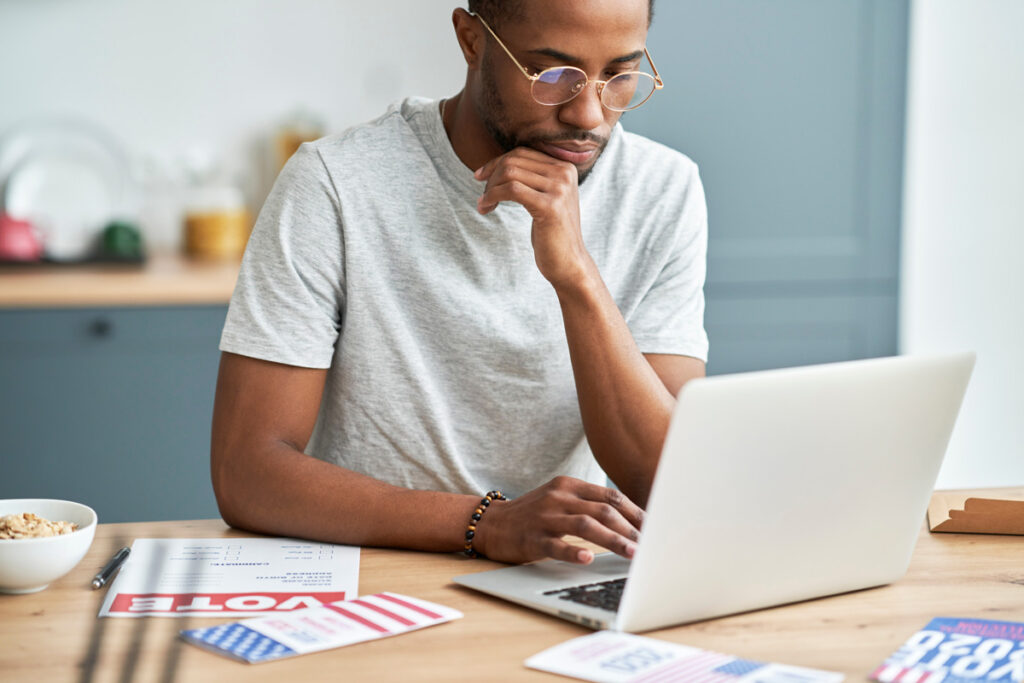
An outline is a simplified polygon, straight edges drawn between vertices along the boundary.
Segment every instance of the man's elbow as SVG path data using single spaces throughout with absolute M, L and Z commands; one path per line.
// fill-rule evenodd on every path
M 230 526 L 241 529 L 249 529 L 253 525 L 248 517 L 244 502 L 246 498 L 242 492 L 238 476 L 234 476 L 224 462 L 224 458 L 218 458 L 216 454 L 211 454 L 211 481 L 215 498 L 221 518 Z

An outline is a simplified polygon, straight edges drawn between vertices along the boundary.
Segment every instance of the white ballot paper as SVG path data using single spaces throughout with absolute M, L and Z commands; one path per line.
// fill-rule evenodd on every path
M 531 657 L 525 663 L 528 667 L 598 683 L 667 683 L 679 681 L 707 683 L 838 683 L 845 678 L 841 673 L 746 660 L 731 655 L 708 651 L 656 639 L 619 632 L 601 631 L 596 633 L 570 640 Z
M 109 589 L 98 616 L 143 617 L 147 616 L 190 617 L 258 616 L 273 615 L 353 598 L 358 595 L 359 548 L 284 538 L 233 538 L 229 539 L 135 539 L 130 555 Z

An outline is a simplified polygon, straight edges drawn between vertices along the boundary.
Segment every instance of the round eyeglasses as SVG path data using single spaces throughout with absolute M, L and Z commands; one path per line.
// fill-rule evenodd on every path
M 643 49 L 654 75 L 639 71 L 631 71 L 618 74 L 607 80 L 590 79 L 583 69 L 571 66 L 561 66 L 545 69 L 537 74 L 531 74 L 515 57 L 480 15 L 473 13 L 519 69 L 531 82 L 531 94 L 538 103 L 550 106 L 564 104 L 579 95 L 589 83 L 594 83 L 601 102 L 605 107 L 614 111 L 626 111 L 637 108 L 646 102 L 656 90 L 663 88 L 664 84 L 646 48 Z

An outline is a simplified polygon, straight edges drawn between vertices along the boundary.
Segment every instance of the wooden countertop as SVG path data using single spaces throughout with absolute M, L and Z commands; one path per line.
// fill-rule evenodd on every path
M 105 306 L 226 305 L 231 296 L 240 265 L 239 260 L 215 261 L 194 260 L 172 252 L 151 254 L 144 266 L 109 264 L 73 266 L 13 266 L 0 269 L 0 308 L 55 308 Z
M 284 680 L 433 681 L 491 680 L 510 681 L 546 681 L 567 680 L 524 668 L 523 660 L 539 651 L 588 632 L 585 628 L 458 587 L 450 581 L 455 575 L 498 567 L 488 560 L 468 560 L 458 555 L 364 548 L 361 555 L 360 594 L 395 591 L 453 607 L 466 614 L 463 619 L 402 636 L 265 664 L 248 666 L 203 651 L 178 639 L 179 629 L 223 623 L 226 619 L 200 618 L 97 619 L 104 592 L 89 590 L 90 579 L 116 549 L 139 537 L 223 538 L 249 535 L 226 527 L 221 520 L 100 524 L 90 551 L 80 565 L 40 594 L 0 596 L 0 679 L 45 681 L 280 681 Z M 748 658 L 843 672 L 849 681 L 866 681 L 870 673 L 908 637 L 937 616 L 1024 621 L 1023 563 L 1024 537 L 929 533 L 924 526 L 907 575 L 892 585 L 665 629 L 648 634 L 653 637 Z

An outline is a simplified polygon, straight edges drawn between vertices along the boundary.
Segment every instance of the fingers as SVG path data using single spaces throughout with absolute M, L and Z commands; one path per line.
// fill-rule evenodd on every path
M 610 506 L 624 518 L 635 531 L 642 528 L 645 513 L 644 510 L 631 501 L 625 494 L 618 490 L 581 481 L 577 481 L 579 487 L 578 494 L 581 498 Z
M 547 504 L 552 507 L 546 517 L 549 525 L 547 531 L 550 538 L 559 539 L 566 535 L 573 535 L 628 558 L 635 554 L 643 512 L 619 491 L 567 477 L 558 477 L 543 488 Z M 579 562 L 580 558 L 572 556 L 574 552 L 582 549 L 570 545 L 571 551 L 557 544 L 551 547 L 559 552 L 559 557 L 568 556 L 568 561 Z
M 491 160 L 475 172 L 475 178 L 488 182 L 485 190 L 478 202 L 478 210 L 483 214 L 491 213 L 500 201 L 513 201 L 523 204 L 532 214 L 543 209 L 544 195 L 550 195 L 551 199 L 561 198 L 576 187 L 578 175 L 574 166 L 529 148 L 517 148 L 511 152 Z
M 568 532 L 585 540 L 598 545 L 624 557 L 632 558 L 635 553 L 638 534 L 635 530 L 619 530 L 588 514 L 573 515 L 568 520 Z
M 478 200 L 478 210 L 483 214 L 489 213 L 502 201 L 513 201 L 523 204 L 531 213 L 540 208 L 545 201 L 561 196 L 560 190 L 566 182 L 568 174 L 559 169 L 533 159 L 522 158 L 514 161 L 508 161 L 494 165 L 487 175 L 487 184 L 482 195 Z
M 516 177 L 500 183 L 489 185 L 482 196 L 478 200 L 478 210 L 481 214 L 485 215 L 493 211 L 501 201 L 512 201 L 522 204 L 532 215 L 534 211 L 544 200 L 545 189 L 547 188 L 547 180 L 541 176 L 525 171 L 515 173 Z
M 610 530 L 619 536 L 633 543 L 638 542 L 640 535 L 639 529 L 627 520 L 618 509 L 606 503 L 593 503 L 587 502 L 582 508 L 582 514 L 598 523 L 604 528 Z
M 594 558 L 594 553 L 588 549 L 573 545 L 560 539 L 550 539 L 545 543 L 544 556 L 554 559 L 576 564 L 590 564 Z
M 550 156 L 532 148 L 524 147 L 517 147 L 509 152 L 494 158 L 490 160 L 474 172 L 474 176 L 479 180 L 484 181 L 488 180 L 499 164 L 513 162 L 520 163 L 532 162 L 547 167 L 565 164 Z
M 484 181 L 489 178 L 498 161 L 502 159 L 504 155 L 497 157 L 487 162 L 482 166 L 474 171 L 474 176 L 477 180 Z

